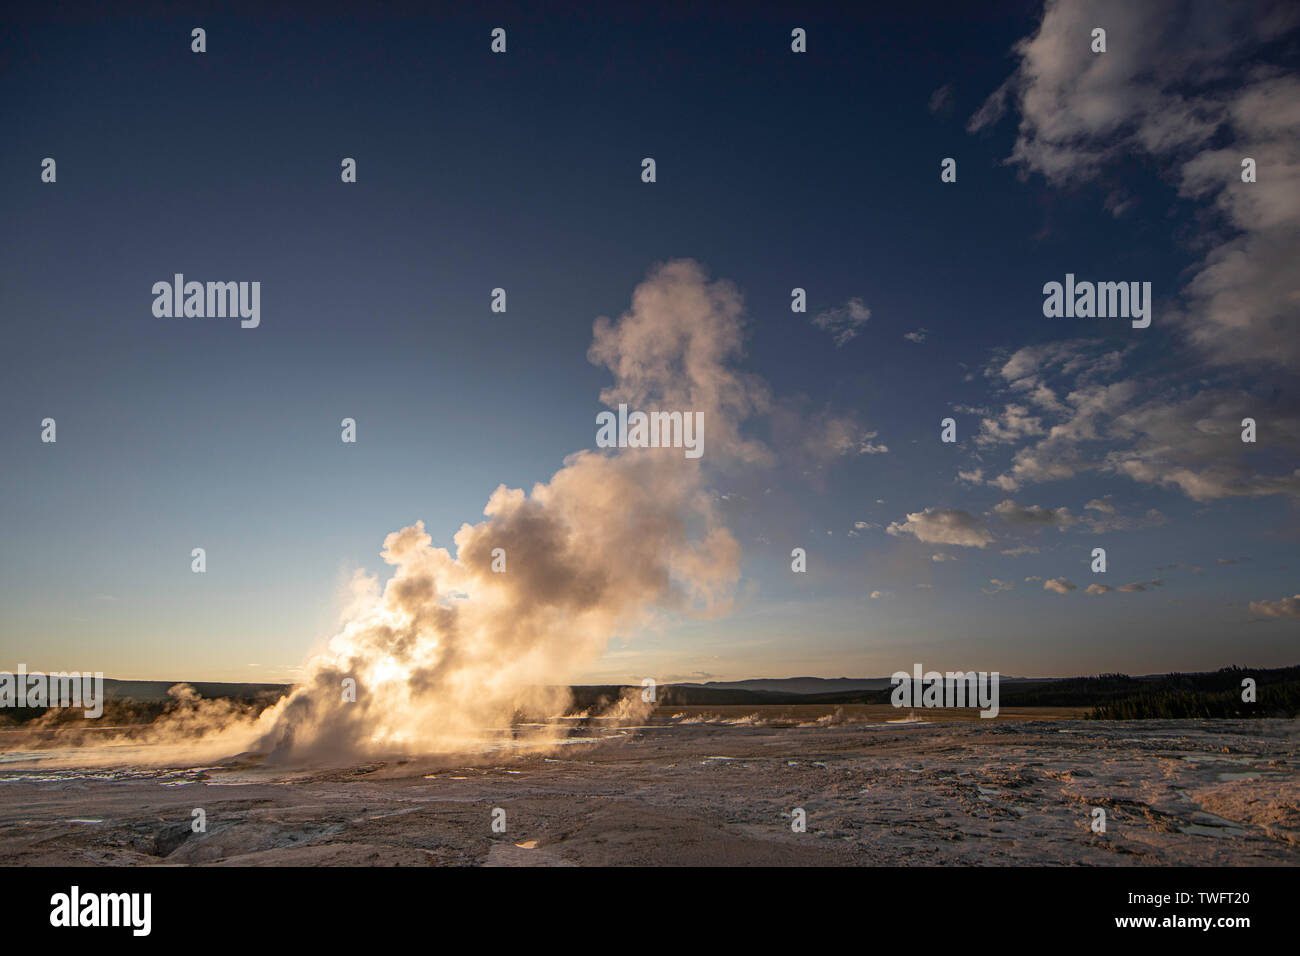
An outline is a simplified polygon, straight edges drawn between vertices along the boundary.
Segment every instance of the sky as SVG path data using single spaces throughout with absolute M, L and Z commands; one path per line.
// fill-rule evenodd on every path
M 88 670 L 135 679 L 288 681 L 339 628 L 357 569 L 383 583 L 385 537 L 421 521 L 434 546 L 450 549 L 500 485 L 528 492 L 596 442 L 596 416 L 636 382 L 596 354 L 597 319 L 643 318 L 650 339 L 665 328 L 701 349 L 719 341 L 633 301 L 673 280 L 735 302 L 737 336 L 708 374 L 744 383 L 745 403 L 709 406 L 699 475 L 710 510 L 738 546 L 729 594 L 698 615 L 661 599 L 616 626 L 571 673 L 577 683 L 885 675 L 914 665 L 1030 676 L 1295 665 L 1300 628 L 1296 551 L 1300 536 L 1300 269 L 1300 16 L 1290 3 L 1159 3 L 1007 3 L 990 10 L 919 4 L 836 13 L 772 5 L 726 14 L 669 4 L 620 13 L 315 9 L 300 16 L 6 10 L 0 25 L 0 308 L 5 334 L 0 359 L 0 669 Z M 152 287 L 179 272 L 194 281 L 260 281 L 260 322 L 154 315 Z M 1151 322 L 1044 315 L 1044 285 L 1077 280 L 1151 283 Z M 613 349 L 624 363 L 644 345 L 625 336 Z M 492 28 L 506 29 L 506 53 L 490 51 Z M 340 441 L 341 419 L 356 420 L 357 442 Z M 341 181 L 342 158 L 356 159 L 356 183 Z M 192 28 L 206 30 L 206 52 L 192 52 Z M 1242 182 L 1242 158 L 1256 159 L 1256 181 Z M 792 29 L 806 30 L 807 52 L 792 51 Z M 506 289 L 506 312 L 491 311 L 494 288 Z M 1106 549 L 1106 572 L 1093 573 L 1093 548 Z M 700 320 L 730 335 L 730 319 Z

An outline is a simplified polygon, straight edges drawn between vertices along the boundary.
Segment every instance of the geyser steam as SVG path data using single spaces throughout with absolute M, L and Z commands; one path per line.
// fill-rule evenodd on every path
M 327 652 L 309 664 L 309 677 L 257 721 L 255 748 L 297 761 L 400 752 L 432 753 L 476 750 L 519 715 L 552 716 L 563 707 L 571 679 L 600 656 L 614 633 L 643 624 L 659 613 L 710 615 L 726 612 L 739 571 L 740 547 L 717 519 L 699 463 L 664 449 L 624 449 L 611 452 L 580 451 L 568 457 L 560 471 L 528 493 L 500 485 L 487 501 L 484 520 L 455 533 L 455 554 L 434 545 L 421 522 L 388 535 L 382 556 L 396 571 L 380 592 L 375 579 L 357 578 L 360 601 Z M 598 319 L 589 358 L 613 371 L 616 383 L 600 396 L 607 404 L 629 399 L 641 407 L 702 411 L 711 433 L 710 456 L 762 457 L 763 446 L 739 438 L 738 421 L 767 401 L 762 387 L 727 368 L 742 344 L 740 295 L 729 282 L 709 282 L 698 264 L 682 259 L 657 267 L 635 291 L 631 310 L 616 321 Z M 492 570 L 493 550 L 505 549 L 506 572 Z M 343 680 L 356 680 L 356 701 L 344 700 Z
M 382 557 L 395 571 L 385 585 L 359 572 L 353 579 L 354 598 L 341 631 L 307 667 L 307 677 L 284 699 L 255 718 L 224 701 L 200 701 L 181 694 L 173 711 L 136 735 L 96 737 L 102 746 L 75 756 L 76 762 L 206 761 L 252 749 L 291 762 L 338 762 L 369 756 L 476 752 L 511 736 L 518 743 L 526 716 L 532 718 L 539 746 L 555 738 L 544 720 L 562 713 L 573 678 L 602 655 L 612 635 L 647 623 L 660 614 L 710 616 L 727 612 L 739 572 L 740 548 L 718 517 L 704 482 L 704 463 L 765 460 L 767 448 L 740 437 L 738 426 L 748 415 L 768 408 L 763 384 L 728 367 L 742 347 L 741 298 L 730 282 L 710 282 L 695 262 L 680 259 L 655 268 L 634 292 L 631 310 L 615 321 L 597 319 L 588 359 L 611 369 L 615 383 L 601 394 L 602 402 L 703 413 L 710 440 L 704 459 L 689 459 L 673 448 L 580 450 L 548 481 L 529 492 L 500 486 L 491 494 L 480 523 L 463 525 L 454 537 L 455 553 L 433 544 L 421 521 L 386 536 Z M 492 569 L 495 549 L 505 552 L 505 572 Z M 355 681 L 355 700 L 345 699 L 344 681 Z

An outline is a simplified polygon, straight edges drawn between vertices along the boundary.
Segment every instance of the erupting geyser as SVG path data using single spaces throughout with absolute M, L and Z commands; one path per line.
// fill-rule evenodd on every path
M 620 449 L 572 453 L 549 482 L 535 485 L 530 493 L 500 486 L 491 495 L 480 523 L 463 526 L 454 536 L 455 554 L 433 544 L 421 521 L 387 536 L 382 557 L 396 569 L 382 590 L 375 578 L 355 577 L 356 600 L 341 631 L 309 666 L 309 674 L 287 698 L 260 716 L 250 748 L 297 762 L 404 753 L 460 752 L 481 749 L 520 713 L 544 717 L 562 711 L 571 679 L 600 656 L 613 634 L 645 623 L 658 612 L 708 616 L 726 611 L 739 573 L 740 547 L 718 519 L 704 483 L 704 463 L 668 449 Z M 710 430 L 709 455 L 760 460 L 767 449 L 738 437 L 739 422 L 768 401 L 763 385 L 727 367 L 742 346 L 740 295 L 729 282 L 709 282 L 698 264 L 680 259 L 656 268 L 635 291 L 631 310 L 616 321 L 597 319 L 589 359 L 610 369 L 616 382 L 600 396 L 604 402 L 701 413 Z M 504 549 L 506 571 L 493 570 L 493 550 Z M 355 700 L 345 699 L 342 682 L 350 676 L 356 683 Z

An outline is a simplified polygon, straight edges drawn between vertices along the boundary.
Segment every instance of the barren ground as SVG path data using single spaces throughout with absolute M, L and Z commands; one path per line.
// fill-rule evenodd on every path
M 278 865 L 736 865 L 1291 864 L 1300 862 L 1300 789 L 1295 762 L 1300 720 L 1099 722 L 1007 719 L 902 725 L 874 722 L 792 727 L 711 707 L 712 718 L 657 716 L 649 726 L 599 731 L 603 739 L 530 755 L 502 752 L 475 759 L 419 759 L 329 770 L 270 768 L 258 757 L 207 768 L 51 769 L 49 760 L 20 764 L 11 750 L 0 764 L 0 863 L 11 865 Z M 807 833 L 791 832 L 791 811 L 801 806 L 807 813 Z M 192 809 L 206 811 L 207 833 L 191 832 Z M 1106 833 L 1090 831 L 1094 807 L 1106 810 Z M 506 811 L 506 833 L 492 832 L 492 810 Z

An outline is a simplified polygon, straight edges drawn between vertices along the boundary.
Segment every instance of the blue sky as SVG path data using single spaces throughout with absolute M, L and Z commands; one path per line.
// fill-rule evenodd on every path
M 707 461 L 709 486 L 742 553 L 734 611 L 703 622 L 670 615 L 617 634 L 575 681 L 885 674 L 913 663 L 1031 675 L 1295 663 L 1300 425 L 1294 338 L 1296 226 L 1295 23 L 1278 4 L 1234 14 L 1176 4 L 1011 5 L 958 17 L 925 5 L 842 18 L 766 9 L 735 18 L 666 10 L 618 18 L 491 16 L 101 18 L 89 24 L 37 18 L 6 21 L 3 45 L 3 317 L 0 667 L 97 670 L 133 678 L 283 680 L 336 628 L 342 590 L 355 567 L 384 576 L 383 537 L 420 519 L 438 546 L 481 515 L 492 489 L 549 480 L 569 453 L 591 447 L 610 372 L 586 358 L 596 317 L 619 317 L 656 264 L 687 257 L 744 295 L 746 343 L 738 368 L 764 380 L 774 406 L 741 426 L 775 453 L 761 468 Z M 180 271 L 192 280 L 260 280 L 262 323 L 154 317 L 150 287 Z M 1154 322 L 1044 318 L 1042 285 L 1065 277 L 1153 283 Z M 832 332 L 854 299 L 870 313 L 841 344 Z M 1239 183 L 1238 156 L 1261 156 L 1260 182 Z M 1092 23 L 1109 24 L 1106 54 L 1087 50 Z M 1238 440 L 1243 410 L 1260 423 L 1255 447 Z M 489 53 L 489 30 L 507 28 L 508 53 Z M 808 29 L 808 53 L 790 52 L 791 27 Z M 343 156 L 358 159 L 358 183 L 339 182 Z M 939 442 L 940 419 L 956 418 L 958 443 Z M 208 573 L 190 573 L 190 549 L 207 549 Z M 1107 574 L 1089 571 L 1091 548 L 1107 548 Z M 359 442 L 341 444 L 338 423 L 356 418 Z M 191 27 L 207 29 L 207 53 L 190 53 Z M 941 158 L 957 158 L 958 182 L 940 182 Z M 489 312 L 492 288 L 508 290 L 508 312 Z M 807 289 L 808 313 L 791 313 L 791 288 Z M 808 550 L 808 573 L 790 572 L 793 547 Z M 58 443 L 39 441 L 44 417 L 57 419 Z M 39 180 L 45 156 L 57 159 L 57 183 Z M 644 156 L 656 158 L 657 182 L 640 182 Z

